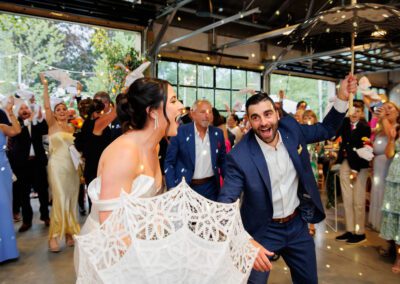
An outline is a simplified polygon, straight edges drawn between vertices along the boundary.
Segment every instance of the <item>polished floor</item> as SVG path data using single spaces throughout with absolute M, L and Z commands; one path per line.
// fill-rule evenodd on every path
M 360 245 L 353 246 L 333 240 L 337 234 L 324 222 L 317 225 L 317 233 L 315 239 L 318 265 L 319 283 L 341 283 L 362 284 L 377 283 L 381 284 L 400 283 L 400 275 L 396 275 L 391 272 L 391 264 L 390 260 L 379 256 L 377 250 L 379 246 L 385 245 L 385 241 L 379 238 L 377 232 L 367 231 L 368 241 Z M 4 264 L 0 264 L 0 284 L 19 284 L 25 283 L 29 284 L 44 283 L 74 283 L 76 278 L 73 266 L 73 248 L 64 247 L 62 252 L 55 254 L 47 251 L 47 238 L 48 228 L 38 220 L 37 198 L 32 202 L 36 210 L 34 224 L 30 230 L 24 233 L 17 233 L 18 244 L 20 252 L 20 257 L 17 261 Z M 269 283 L 291 283 L 290 273 L 284 262 L 280 258 L 274 265 L 270 278 Z M 333 217 L 330 210 L 327 221 L 333 226 Z M 343 220 L 339 217 L 339 233 L 343 227 Z M 16 231 L 21 223 L 16 223 Z M 339 207 L 339 216 L 341 212 Z

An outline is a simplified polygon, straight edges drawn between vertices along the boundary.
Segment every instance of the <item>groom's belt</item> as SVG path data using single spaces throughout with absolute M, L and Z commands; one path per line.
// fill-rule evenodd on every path
M 214 176 L 212 176 L 208 177 L 199 179 L 192 179 L 190 183 L 192 185 L 201 185 L 205 184 L 214 180 Z
M 281 223 L 286 223 L 294 219 L 298 214 L 298 210 L 296 209 L 292 214 L 286 217 L 282 218 L 280 218 L 272 219 L 272 222 Z

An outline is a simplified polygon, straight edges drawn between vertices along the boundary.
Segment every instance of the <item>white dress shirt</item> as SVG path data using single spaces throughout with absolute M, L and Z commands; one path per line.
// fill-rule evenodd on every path
M 282 141 L 280 134 L 278 130 L 279 139 L 276 147 L 270 146 L 264 142 L 256 135 L 257 142 L 260 146 L 267 164 L 271 183 L 273 210 L 273 218 L 284 218 L 292 214 L 299 205 L 300 201 L 297 195 L 298 183 L 298 176 L 288 152 Z
M 277 133 L 278 137 L 278 142 L 275 148 L 263 142 L 256 134 L 255 136 L 257 141 L 260 146 L 267 164 L 271 183 L 273 210 L 273 218 L 284 218 L 292 214 L 299 205 L 300 201 L 297 195 L 298 185 L 299 179 L 295 168 L 287 150 L 278 131 Z M 346 112 L 348 106 L 348 102 L 336 98 L 336 99 L 333 105 L 336 110 L 342 113 Z
M 28 120 L 30 119 L 26 119 L 25 121 L 24 119 L 24 125 L 27 127 L 30 137 L 32 137 L 32 125 L 30 121 Z M 29 156 L 35 156 L 35 153 L 32 142 L 30 144 L 30 149 Z
M 201 137 L 194 122 L 195 140 L 195 168 L 194 173 L 192 179 L 200 179 L 210 177 L 214 175 L 212 167 L 211 156 L 211 149 L 209 137 L 209 131 L 208 127 L 205 135 L 203 140 Z

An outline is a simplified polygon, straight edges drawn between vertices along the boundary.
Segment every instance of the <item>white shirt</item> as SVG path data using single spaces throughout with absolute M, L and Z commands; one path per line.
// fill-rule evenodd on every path
M 278 131 L 277 133 L 278 137 L 278 142 L 275 148 L 265 143 L 256 135 L 255 136 L 257 141 L 260 146 L 267 164 L 271 183 L 273 210 L 273 218 L 284 218 L 292 214 L 299 205 L 300 201 L 297 195 L 298 185 L 299 180 L 296 169 L 294 167 L 293 163 Z M 347 111 L 348 102 L 336 98 L 334 105 L 333 105 L 337 111 L 343 113 Z
M 256 135 L 255 136 L 257 141 L 260 146 L 267 164 L 271 183 L 273 210 L 273 218 L 283 218 L 292 214 L 299 205 L 300 201 L 297 195 L 298 183 L 298 176 L 288 152 L 282 141 L 279 131 L 277 133 L 279 139 L 276 147 L 270 146 L 264 142 Z
M 209 177 L 215 175 L 212 169 L 211 154 L 211 150 L 209 136 L 209 129 L 207 129 L 204 139 L 201 138 L 194 122 L 195 140 L 195 168 L 194 173 L 192 179 L 200 179 Z
M 24 124 L 28 129 L 29 135 L 32 136 L 32 128 L 31 130 L 32 125 L 30 121 L 28 120 L 30 119 L 26 119 L 25 121 L 24 119 Z M 30 142 L 30 149 L 29 156 L 35 156 L 35 152 L 33 146 L 32 142 L 31 144 Z

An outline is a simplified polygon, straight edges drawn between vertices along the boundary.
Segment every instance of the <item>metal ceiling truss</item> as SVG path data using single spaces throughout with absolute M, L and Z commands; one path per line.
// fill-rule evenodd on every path
M 350 68 L 351 56 L 348 48 L 327 52 L 282 61 L 277 63 L 277 69 L 282 71 L 293 72 L 298 72 L 313 75 L 325 76 L 335 78 L 342 78 L 349 73 Z M 376 73 L 396 70 L 400 70 L 400 43 L 395 45 L 391 44 L 385 45 L 381 44 L 373 45 L 364 45 L 356 47 L 355 57 L 356 59 L 355 73 L 359 74 Z

